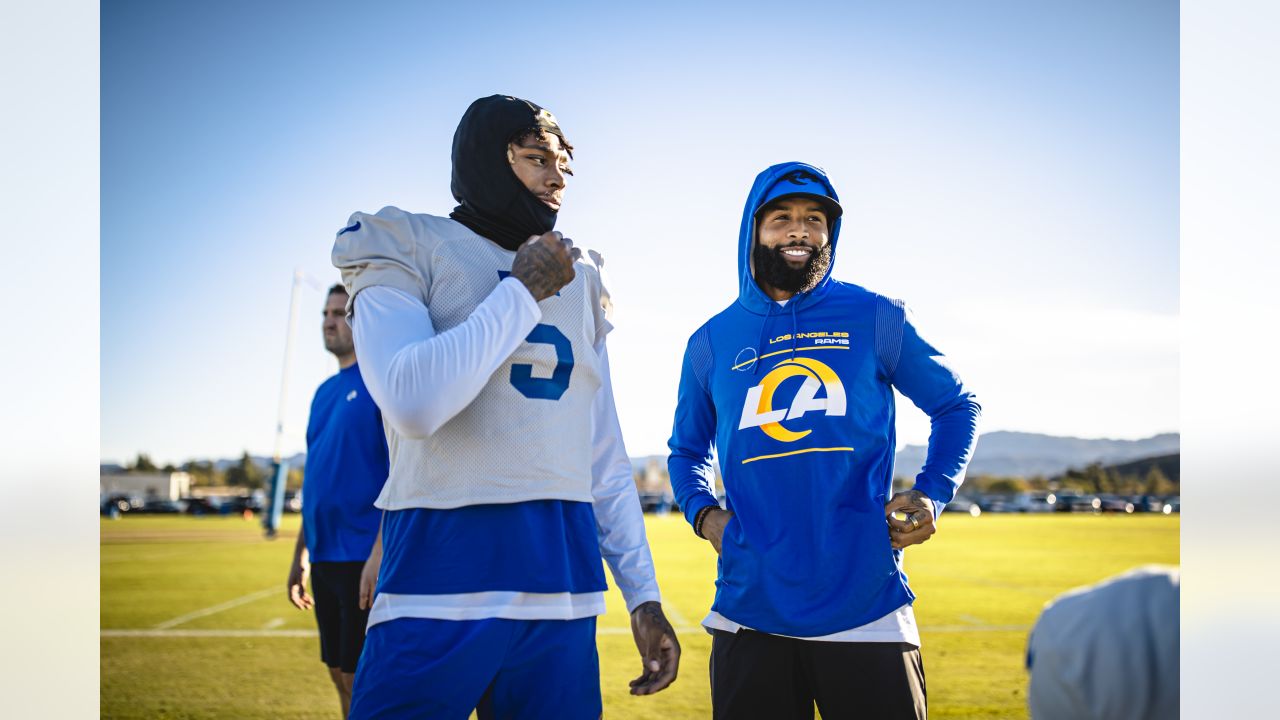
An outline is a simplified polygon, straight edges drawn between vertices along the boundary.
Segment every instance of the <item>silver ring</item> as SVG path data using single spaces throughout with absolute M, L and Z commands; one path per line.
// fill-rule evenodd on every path
M 920 528 L 920 523 L 918 519 L 913 515 L 909 515 L 908 518 L 911 522 L 914 530 Z

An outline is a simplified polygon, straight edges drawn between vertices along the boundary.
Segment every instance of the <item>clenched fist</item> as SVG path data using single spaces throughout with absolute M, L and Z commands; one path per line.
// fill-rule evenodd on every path
M 553 295 L 574 278 L 575 272 L 573 264 L 581 255 L 581 250 L 574 247 L 572 241 L 555 230 L 539 236 L 531 236 L 518 250 L 514 260 L 511 275 L 523 283 L 537 302 Z

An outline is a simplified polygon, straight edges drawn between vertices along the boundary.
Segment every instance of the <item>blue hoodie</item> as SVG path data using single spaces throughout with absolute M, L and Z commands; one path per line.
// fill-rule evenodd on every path
M 795 162 L 772 166 L 758 175 L 745 205 L 739 240 L 740 295 L 734 303 L 704 324 L 691 336 L 684 357 L 668 465 L 675 498 L 691 525 L 700 509 L 716 504 L 711 449 L 716 448 L 731 518 L 724 531 L 713 610 L 740 625 L 775 634 L 812 638 L 854 628 L 880 618 L 915 599 L 902 568 L 902 553 L 891 548 L 884 508 L 892 490 L 895 437 L 894 387 L 930 416 L 932 424 L 927 460 L 914 485 L 940 507 L 953 498 L 974 448 L 981 408 L 939 352 L 920 337 L 901 303 L 825 275 L 813 290 L 796 294 L 783 307 L 768 298 L 750 273 L 756 213 L 771 187 L 787 174 L 800 169 L 819 177 L 833 199 L 838 199 L 823 170 Z M 841 224 L 838 218 L 831 227 L 832 266 Z

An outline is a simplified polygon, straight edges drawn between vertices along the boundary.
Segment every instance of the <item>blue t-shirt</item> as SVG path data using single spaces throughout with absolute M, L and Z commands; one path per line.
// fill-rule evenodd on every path
M 373 504 L 388 476 L 389 460 L 381 413 L 366 389 L 357 365 L 353 364 L 327 380 L 318 388 L 312 403 L 307 433 L 307 454 L 303 490 L 303 515 L 307 545 L 312 562 L 366 561 L 377 535 L 381 513 Z

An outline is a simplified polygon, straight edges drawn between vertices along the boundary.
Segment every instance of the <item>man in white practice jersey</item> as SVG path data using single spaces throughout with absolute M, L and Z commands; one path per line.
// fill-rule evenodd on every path
M 391 460 L 389 477 L 376 505 L 384 510 L 379 571 L 367 639 L 355 681 L 351 718 L 459 718 L 479 706 L 482 717 L 598 718 L 602 712 L 594 618 L 604 612 L 604 557 L 625 599 L 644 670 L 631 684 L 633 694 L 657 693 L 675 679 L 681 649 L 663 613 L 639 505 L 613 402 L 606 345 L 609 299 L 598 268 L 553 229 L 573 151 L 552 114 L 525 99 L 494 95 L 472 103 L 453 137 L 451 190 L 459 204 L 447 219 L 387 207 L 375 214 L 355 213 L 337 236 L 332 256 L 352 296 L 349 307 L 362 376 L 386 420 Z

